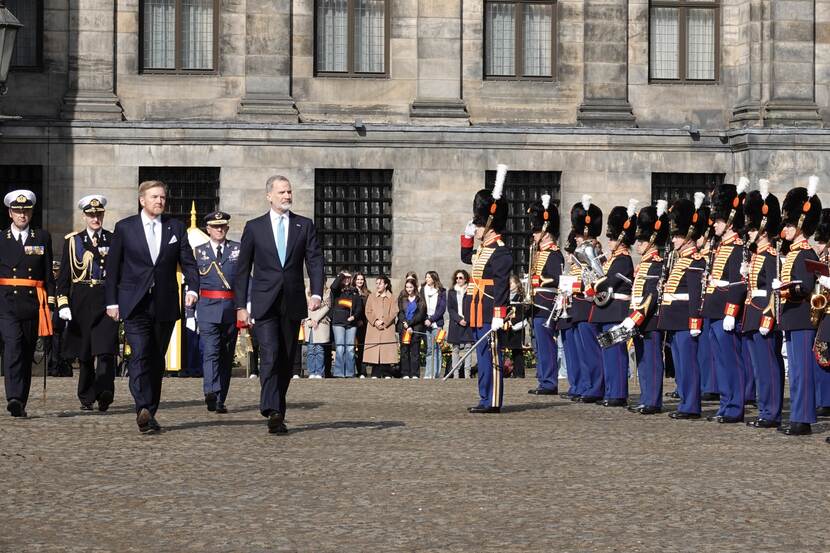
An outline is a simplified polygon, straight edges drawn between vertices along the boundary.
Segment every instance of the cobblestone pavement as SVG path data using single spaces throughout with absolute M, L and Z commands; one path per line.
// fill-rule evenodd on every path
M 0 415 L 0 472 L 2 476 L 0 552 L 65 551 L 91 552 L 220 551 L 419 551 L 830 552 L 830 446 L 824 441 L 830 430 L 830 419 L 821 420 L 812 436 L 794 438 L 741 426 L 635 415 L 620 409 L 570 403 L 557 397 L 534 397 L 525 392 L 536 380 L 507 380 L 502 415 L 470 415 L 464 411 L 476 398 L 473 381 L 295 380 L 289 392 L 288 435 L 269 435 L 257 409 L 259 382 L 234 378 L 226 416 L 205 411 L 199 379 L 166 379 L 158 420 L 166 430 L 158 436 L 139 436 L 125 379 L 118 380 L 116 402 L 108 414 L 78 412 L 73 379 L 51 379 L 45 406 L 36 385 L 26 421 Z

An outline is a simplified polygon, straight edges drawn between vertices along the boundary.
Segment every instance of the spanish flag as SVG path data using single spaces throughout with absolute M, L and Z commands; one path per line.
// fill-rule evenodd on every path
M 338 307 L 346 309 L 351 310 L 353 304 L 351 299 L 346 298 L 342 298 L 337 301 L 337 303 Z
M 402 337 L 402 344 L 407 345 L 411 343 L 412 334 L 412 330 L 411 328 L 407 328 L 404 333 Z
M 446 336 L 446 332 L 442 327 L 438 332 L 436 336 L 436 343 L 440 345 L 444 343 Z

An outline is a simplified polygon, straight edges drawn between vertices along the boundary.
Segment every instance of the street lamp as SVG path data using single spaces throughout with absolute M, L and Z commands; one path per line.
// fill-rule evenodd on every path
M 0 0 L 0 95 L 5 95 L 7 91 L 6 83 L 8 75 L 16 37 L 18 30 L 23 27 L 16 17 L 5 7 L 5 0 Z

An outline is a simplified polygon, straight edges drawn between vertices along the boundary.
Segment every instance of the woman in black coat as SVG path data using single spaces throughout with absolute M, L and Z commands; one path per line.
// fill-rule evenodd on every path
M 455 366 L 459 359 L 471 348 L 474 341 L 472 332 L 463 314 L 463 299 L 466 293 L 469 276 L 468 272 L 462 269 L 455 272 L 453 276 L 453 287 L 447 290 L 447 311 L 449 315 L 449 323 L 447 339 L 452 348 L 452 366 Z M 468 355 L 464 362 L 463 368 L 459 369 L 454 375 L 459 378 L 472 377 L 472 355 Z M 450 371 L 452 367 L 447 367 L 446 372 Z
M 416 280 L 408 279 L 398 299 L 398 330 L 401 340 L 400 363 L 400 369 L 404 379 L 419 378 L 420 366 L 420 345 L 424 330 L 424 322 L 426 318 L 426 306 L 422 297 L 419 293 Z

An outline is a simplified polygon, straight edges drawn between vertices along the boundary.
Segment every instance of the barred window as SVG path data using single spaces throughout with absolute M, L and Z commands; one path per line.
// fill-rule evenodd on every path
M 43 168 L 39 165 L 0 165 L 0 192 L 4 198 L 7 193 L 14 190 L 21 189 L 31 190 L 35 195 L 37 200 L 34 207 L 30 226 L 34 228 L 43 228 L 43 221 L 42 216 L 45 199 L 43 195 L 43 187 L 42 183 L 43 173 Z M 8 209 L 5 212 L 5 227 L 11 226 L 11 221 L 8 217 Z
M 531 204 L 539 200 L 543 194 L 550 194 L 552 205 L 560 206 L 560 185 L 561 173 L 552 171 L 508 171 L 504 187 L 504 197 L 508 203 L 508 219 L 505 231 L 502 235 L 502 239 L 511 250 L 513 258 L 513 271 L 520 276 L 527 272 L 530 234 L 529 221 L 527 211 Z M 485 188 L 491 191 L 495 183 L 496 171 L 487 171 L 485 175 Z
M 551 79 L 555 76 L 556 62 L 556 0 L 486 0 L 485 5 L 485 74 L 486 78 L 521 79 Z
M 168 186 L 168 193 L 166 205 L 166 213 L 183 222 L 186 227 L 190 227 L 192 206 L 194 201 L 196 208 L 197 226 L 204 228 L 204 217 L 219 208 L 220 168 L 216 167 L 139 167 L 139 183 L 150 180 L 160 180 Z
M 718 79 L 719 67 L 719 52 L 720 4 L 719 0 L 652 0 L 650 7 L 650 77 L 652 81 L 714 81 Z
M 390 273 L 392 261 L 392 170 L 338 169 L 316 169 L 315 174 L 315 221 L 318 236 L 324 256 L 326 276 L 335 276 L 344 266 L 371 276 Z
M 140 15 L 140 35 L 142 70 L 149 72 L 214 72 L 216 68 L 218 24 L 218 0 L 142 0 Z
M 693 200 L 695 192 L 704 192 L 706 196 L 705 204 L 709 202 L 709 193 L 717 186 L 724 183 L 725 174 L 721 173 L 712 174 L 700 173 L 652 173 L 651 198 L 653 203 L 660 199 L 666 199 L 670 205 L 675 201 L 682 198 Z
M 43 0 L 5 0 L 6 7 L 20 22 L 24 27 L 18 30 L 10 67 L 17 69 L 42 69 L 43 15 Z
M 366 75 L 382 75 L 387 73 L 386 60 L 388 54 L 389 18 L 386 0 L 316 0 L 315 13 L 315 66 L 317 74 Z

